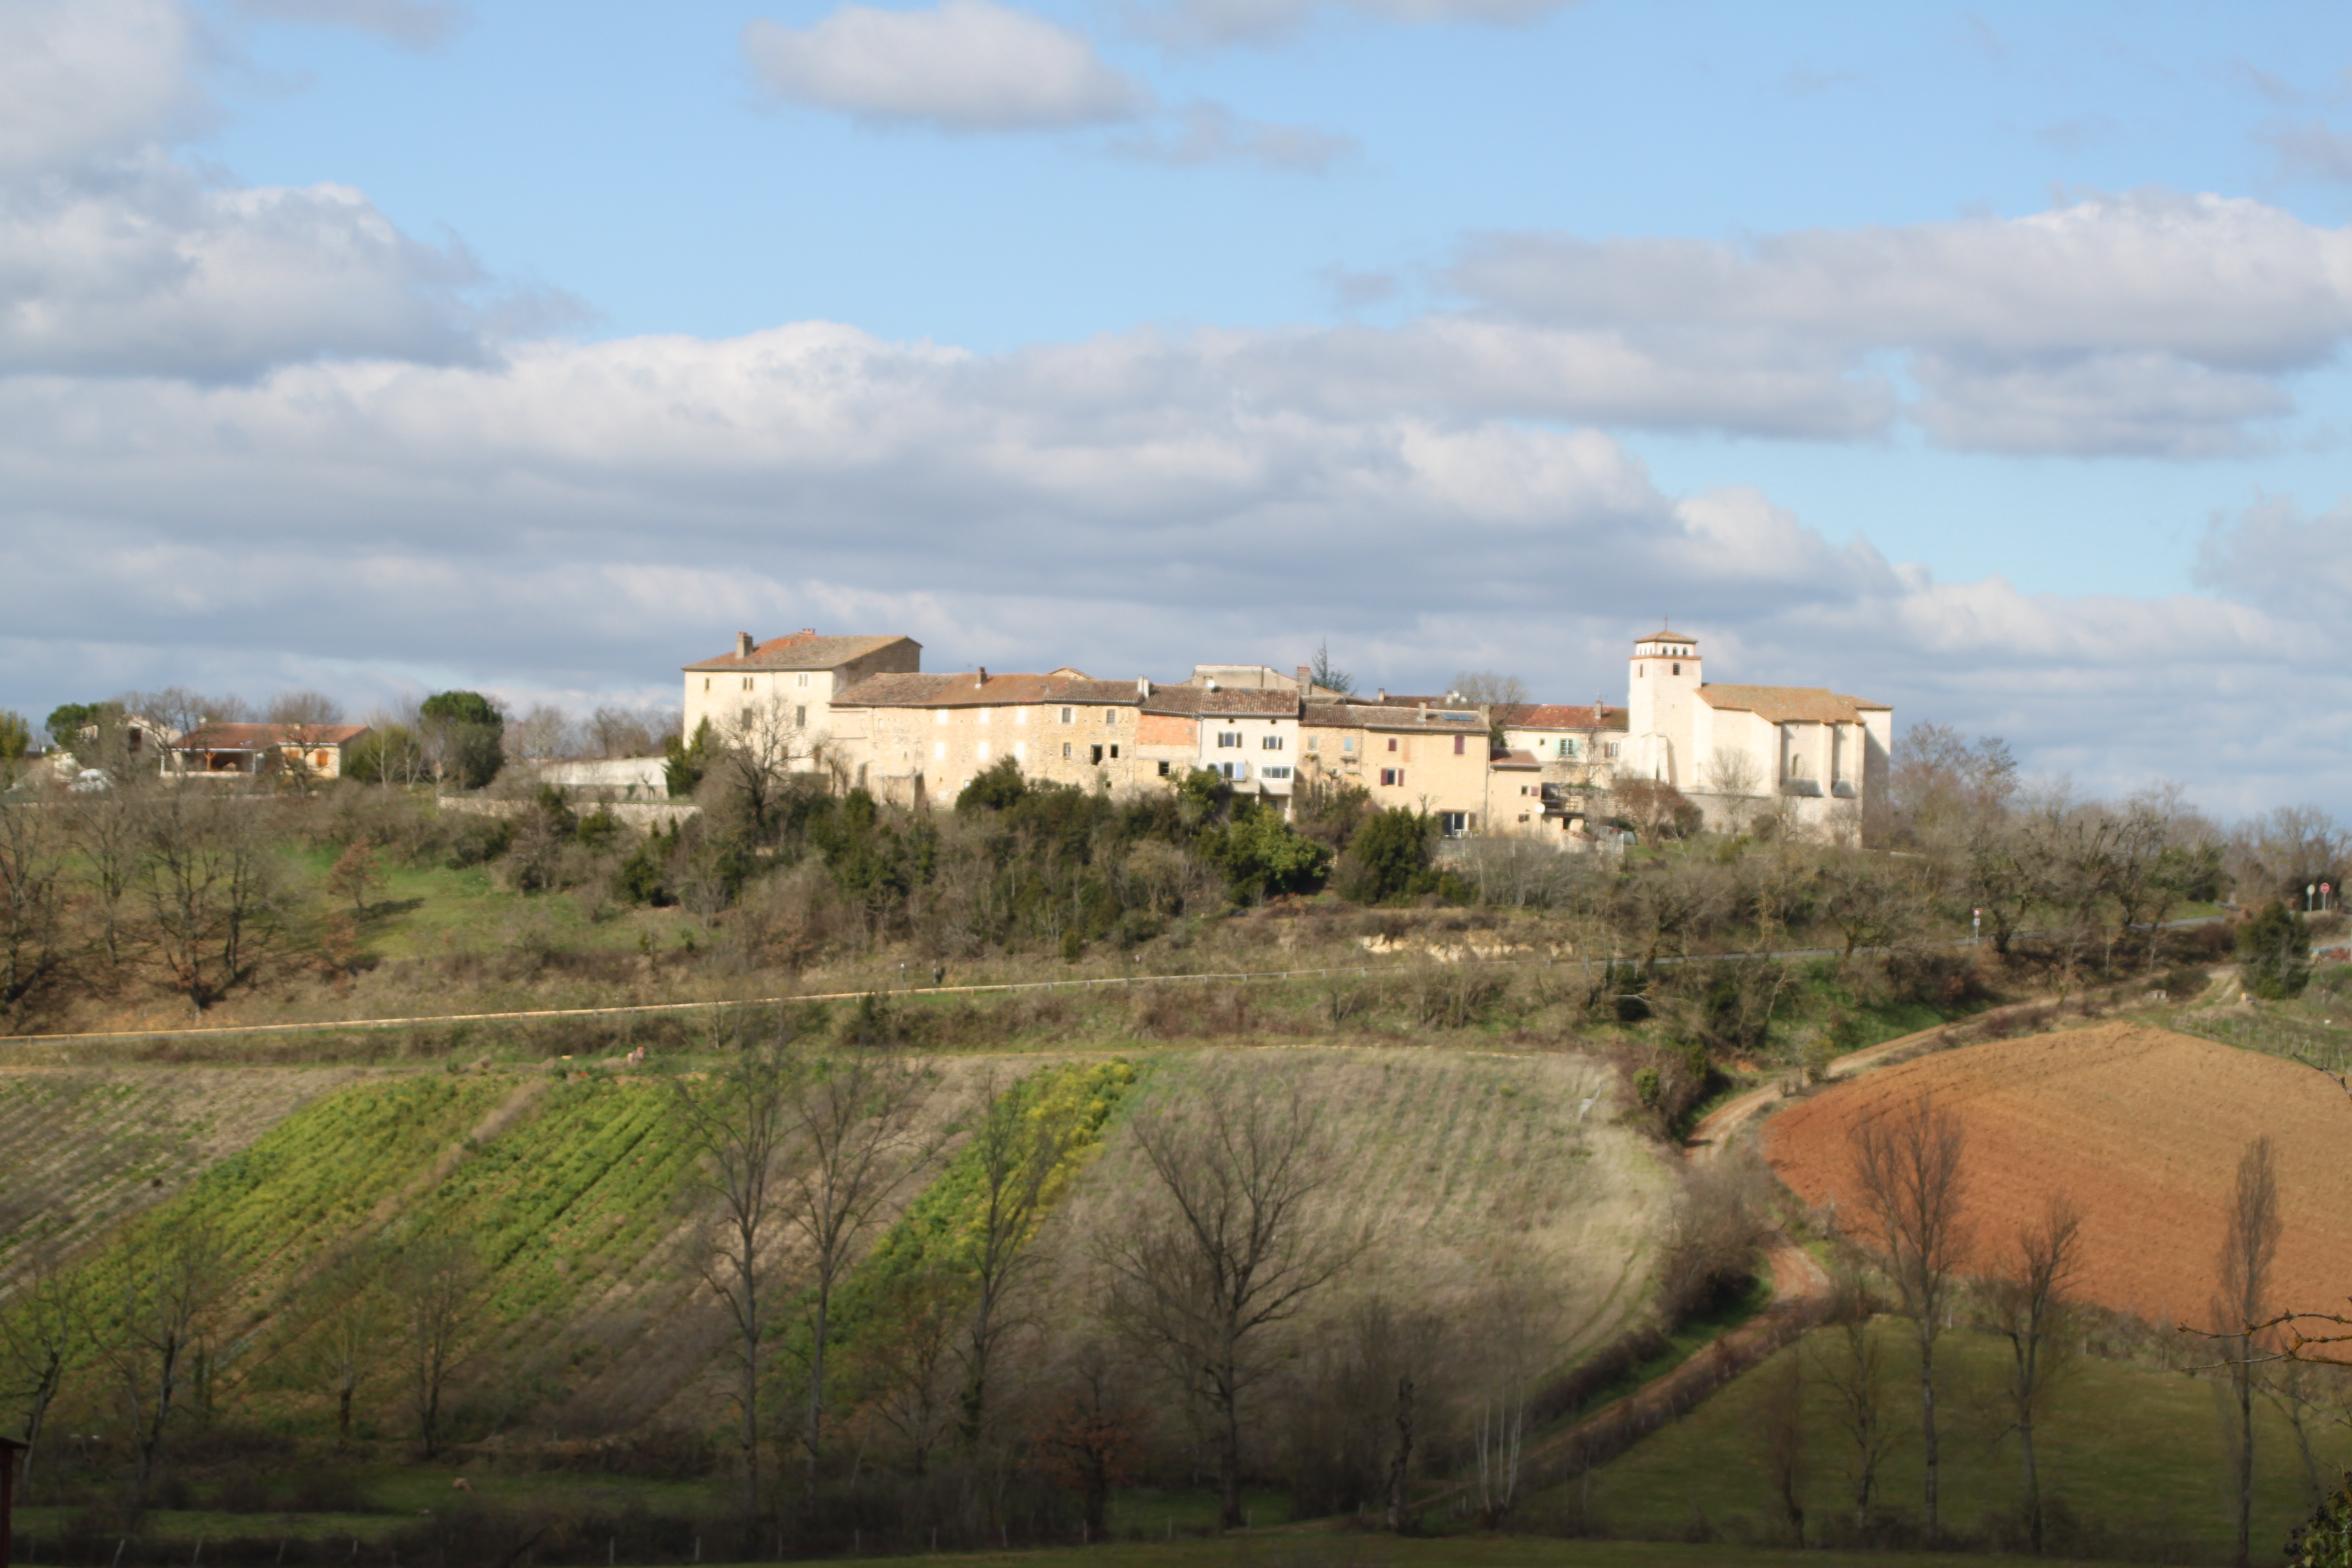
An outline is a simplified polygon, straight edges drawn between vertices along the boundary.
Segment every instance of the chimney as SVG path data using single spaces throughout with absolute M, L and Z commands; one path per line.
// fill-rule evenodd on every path
M 798 636 L 805 638 L 813 638 L 816 634 L 814 628 L 804 627 L 799 630 Z
M 1148 678 L 1139 676 L 1136 683 L 1137 694 L 1139 699 L 1148 699 L 1152 693 L 1152 684 Z
M 753 636 L 747 631 L 740 631 L 736 640 L 736 656 L 741 657 L 748 657 L 752 652 L 755 646 Z
M 984 687 L 988 677 L 986 667 L 981 665 L 976 672 L 975 687 Z
M 1376 688 L 1376 704 L 1385 704 L 1387 700 L 1387 694 L 1384 688 Z
M 1313 682 L 1311 665 L 1301 664 L 1296 667 L 1296 680 L 1301 696 L 1307 695 L 1311 690 Z

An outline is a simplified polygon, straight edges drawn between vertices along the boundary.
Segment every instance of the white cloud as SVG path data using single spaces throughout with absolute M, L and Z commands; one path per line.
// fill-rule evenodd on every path
M 1858 368 L 1882 352 L 1908 353 L 1921 390 L 1919 422 L 1947 444 L 1998 450 L 2200 454 L 2243 447 L 2293 406 L 2280 379 L 2327 363 L 2352 335 L 2352 229 L 2318 226 L 2253 200 L 2149 193 L 2091 200 L 2027 217 L 1773 235 L 1740 244 L 1693 240 L 1592 240 L 1552 234 L 1490 235 L 1467 244 L 1451 276 L 1461 291 L 1499 319 L 1620 332 L 1638 343 L 1699 332 L 1755 334 L 1759 354 L 1837 353 Z
M 175 0 L 13 0 L 0 7 L 0 177 L 18 177 L 121 155 L 183 124 L 203 107 L 189 72 L 197 46 L 190 17 Z
M 2317 120 L 2276 127 L 2264 133 L 2282 168 L 2289 173 L 2334 182 L 2352 183 L 2352 133 L 2340 132 Z
M 1387 21 L 1420 24 L 1475 23 L 1506 25 L 1526 23 L 1577 4 L 1580 0 L 1170 0 L 1139 8 L 1137 15 L 1145 32 L 1180 47 L 1214 47 L 1235 44 L 1261 44 L 1281 38 L 1321 13 L 1345 13 Z
M 758 19 L 747 25 L 741 38 L 745 54 L 763 84 L 786 99 L 878 122 L 925 124 L 952 131 L 1015 131 L 1103 123 L 1131 118 L 1146 104 L 1146 94 L 1103 60 L 1083 36 L 1040 17 L 988 0 L 943 0 L 930 10 L 896 11 L 847 4 L 804 29 Z
M 1182 167 L 1242 163 L 1280 170 L 1320 173 L 1357 154 L 1361 147 L 1352 137 L 1307 126 L 1250 120 L 1217 103 L 1199 102 L 1170 112 L 1168 127 L 1130 134 L 1114 143 L 1115 151 L 1140 160 Z
M 2311 516 L 2291 502 L 2272 497 L 2237 515 L 2213 520 L 2200 546 L 2196 578 L 2203 586 L 2318 623 L 2334 624 L 2352 601 L 2352 499 L 2343 500 L 2326 512 Z
M 460 246 L 425 246 L 405 235 L 360 193 L 344 187 L 244 188 L 207 185 L 174 164 L 152 158 L 75 181 L 34 181 L 0 193 L 0 290 L 12 303 L 0 317 L 0 368 L 227 377 L 250 375 L 271 365 L 326 355 L 384 355 L 427 361 L 472 358 L 483 352 L 478 321 L 491 280 Z
M 431 48 L 442 42 L 454 30 L 459 18 L 458 6 L 436 0 L 236 0 L 239 11 L 260 19 L 338 26 L 372 33 L 411 48 Z

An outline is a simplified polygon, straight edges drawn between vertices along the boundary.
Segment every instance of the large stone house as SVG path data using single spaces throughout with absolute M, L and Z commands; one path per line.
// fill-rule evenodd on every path
M 992 674 L 986 668 L 942 674 L 892 673 L 871 676 L 834 693 L 830 707 L 835 758 L 848 781 L 890 801 L 947 805 L 980 772 L 1009 756 L 1027 778 L 1125 791 L 1162 771 L 1138 749 L 1139 716 L 1150 682 L 1096 680 L 1076 671 Z
M 831 737 L 833 698 L 845 687 L 874 674 L 920 671 L 921 644 L 905 636 L 825 636 L 807 628 L 761 643 L 743 631 L 729 652 L 684 666 L 684 735 L 690 739 L 705 720 L 722 740 L 752 737 L 788 753 L 793 767 L 811 768 Z
M 1480 832 L 1487 808 L 1490 747 L 1487 717 L 1475 707 L 1308 701 L 1299 718 L 1301 743 L 1299 783 L 1305 789 L 1361 785 L 1377 807 L 1423 810 L 1436 816 L 1442 833 L 1456 838 Z
M 1263 797 L 1287 811 L 1301 758 L 1300 695 L 1294 686 L 1228 688 L 1211 682 L 1150 688 L 1142 703 L 1144 731 L 1161 777 L 1203 768 L 1221 774 L 1239 795 Z

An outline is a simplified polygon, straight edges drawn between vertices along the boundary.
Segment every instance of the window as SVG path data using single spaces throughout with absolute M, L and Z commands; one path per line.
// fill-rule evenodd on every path
M 1158 777 L 1167 778 L 1171 773 L 1171 763 L 1166 760 L 1160 760 L 1157 765 Z
M 710 677 L 706 676 L 703 683 L 703 690 L 707 693 L 711 688 L 711 681 Z
M 1261 738 L 1261 750 L 1278 751 L 1284 748 L 1282 737 L 1278 734 L 1269 733 Z
M 1242 743 L 1242 735 L 1238 732 L 1219 731 L 1217 739 L 1218 749 L 1239 749 Z
M 1437 814 L 1441 835 L 1450 838 L 1460 838 L 1468 835 L 1471 819 L 1469 813 L 1460 811 L 1442 811 Z
M 796 681 L 797 686 L 805 688 L 809 683 L 810 676 L 806 673 L 802 673 L 797 676 Z
M 1306 739 L 1306 749 L 1311 753 L 1320 751 L 1320 736 L 1310 734 Z
M 795 716 L 794 721 L 796 727 L 805 728 L 807 723 L 807 709 L 805 705 L 796 705 L 794 712 Z
M 1559 740 L 1558 755 L 1564 759 L 1575 759 L 1579 754 L 1579 742 L 1574 737 L 1564 737 Z
M 1453 738 L 1453 753 L 1457 756 L 1466 755 L 1466 743 L 1467 737 L 1458 735 Z
M 1113 708 L 1104 710 L 1103 721 L 1106 726 L 1115 726 L 1118 720 L 1118 709 Z
M 1240 770 L 1243 765 L 1232 761 L 1227 761 L 1216 765 L 1216 770 L 1227 780 L 1233 780 L 1240 776 Z
M 1611 741 L 1605 744 L 1605 758 L 1612 760 L 1618 759 L 1621 752 L 1621 742 Z
M 1073 754 L 1073 747 L 1071 742 L 1064 742 L 1061 746 L 1061 755 L 1064 760 L 1069 760 Z
M 1679 676 L 1681 672 L 1681 666 L 1679 662 L 1674 662 L 1671 667 L 1673 674 Z
M 1016 727 L 1025 727 L 1028 708 L 1017 708 L 1012 711 Z
M 1109 746 L 1109 755 L 1112 760 L 1118 760 L 1120 756 L 1120 748 L 1118 744 L 1114 743 Z
M 1344 736 L 1342 740 L 1342 748 L 1343 754 L 1353 754 L 1356 749 L 1356 738 L 1352 736 Z
M 1100 765 L 1104 759 L 1104 747 L 1098 744 L 1090 747 L 1090 765 Z
M 742 689 L 746 691 L 752 691 L 754 683 L 753 677 L 747 676 L 742 678 Z
M 1396 768 L 1382 768 L 1380 772 L 1380 783 L 1385 787 L 1400 787 L 1403 783 L 1403 770 Z
M 1292 777 L 1292 770 L 1289 766 L 1273 765 L 1268 765 L 1261 770 L 1262 777 L 1271 780 L 1286 780 Z

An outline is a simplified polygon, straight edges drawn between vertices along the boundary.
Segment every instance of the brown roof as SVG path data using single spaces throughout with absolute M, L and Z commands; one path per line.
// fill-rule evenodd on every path
M 1636 642 L 1665 641 L 1674 641 L 1696 646 L 1696 638 L 1686 633 L 1677 632 L 1670 629 L 1665 629 L 1637 639 Z
M 1430 707 L 1425 708 L 1356 703 L 1307 703 L 1302 714 L 1302 723 L 1327 728 L 1349 728 L 1460 733 L 1484 729 L 1485 720 L 1475 709 Z
M 1820 688 L 1758 685 L 1705 684 L 1698 689 L 1699 698 L 1713 708 L 1751 712 L 1768 722 L 1861 723 L 1863 711 L 1887 711 L 1887 705 Z
M 1192 715 L 1250 716 L 1271 718 L 1296 717 L 1301 710 L 1301 700 L 1294 689 L 1229 688 L 1209 689 L 1204 686 L 1176 685 L 1155 688 L 1141 705 L 1146 712 Z
M 833 707 L 964 708 L 1064 703 L 1106 706 L 1137 706 L 1141 698 L 1136 683 L 1034 673 L 970 673 L 886 673 L 862 679 L 832 698 Z
M 768 671 L 829 670 L 910 639 L 899 636 L 821 636 L 809 630 L 757 644 L 747 655 L 733 651 L 682 667 L 687 671 L 763 670 Z
M 1507 728 L 1587 731 L 1591 730 L 1622 731 L 1628 727 L 1624 708 L 1611 708 L 1604 704 L 1584 706 L 1556 704 L 1510 704 L 1498 706 L 1496 716 Z
M 1460 708 L 1473 705 L 1452 694 L 1408 694 L 1390 693 L 1384 690 L 1377 692 L 1370 705 L 1392 707 Z M 1364 698 L 1349 699 L 1357 705 L 1364 705 Z
M 368 732 L 369 726 L 362 724 L 315 725 L 270 723 L 208 723 L 188 732 L 174 743 L 174 750 L 252 751 L 287 745 L 320 746 L 343 746 Z
M 1490 755 L 1490 767 L 1497 770 L 1511 770 L 1540 771 L 1542 765 L 1530 751 L 1516 749 L 1495 752 Z

